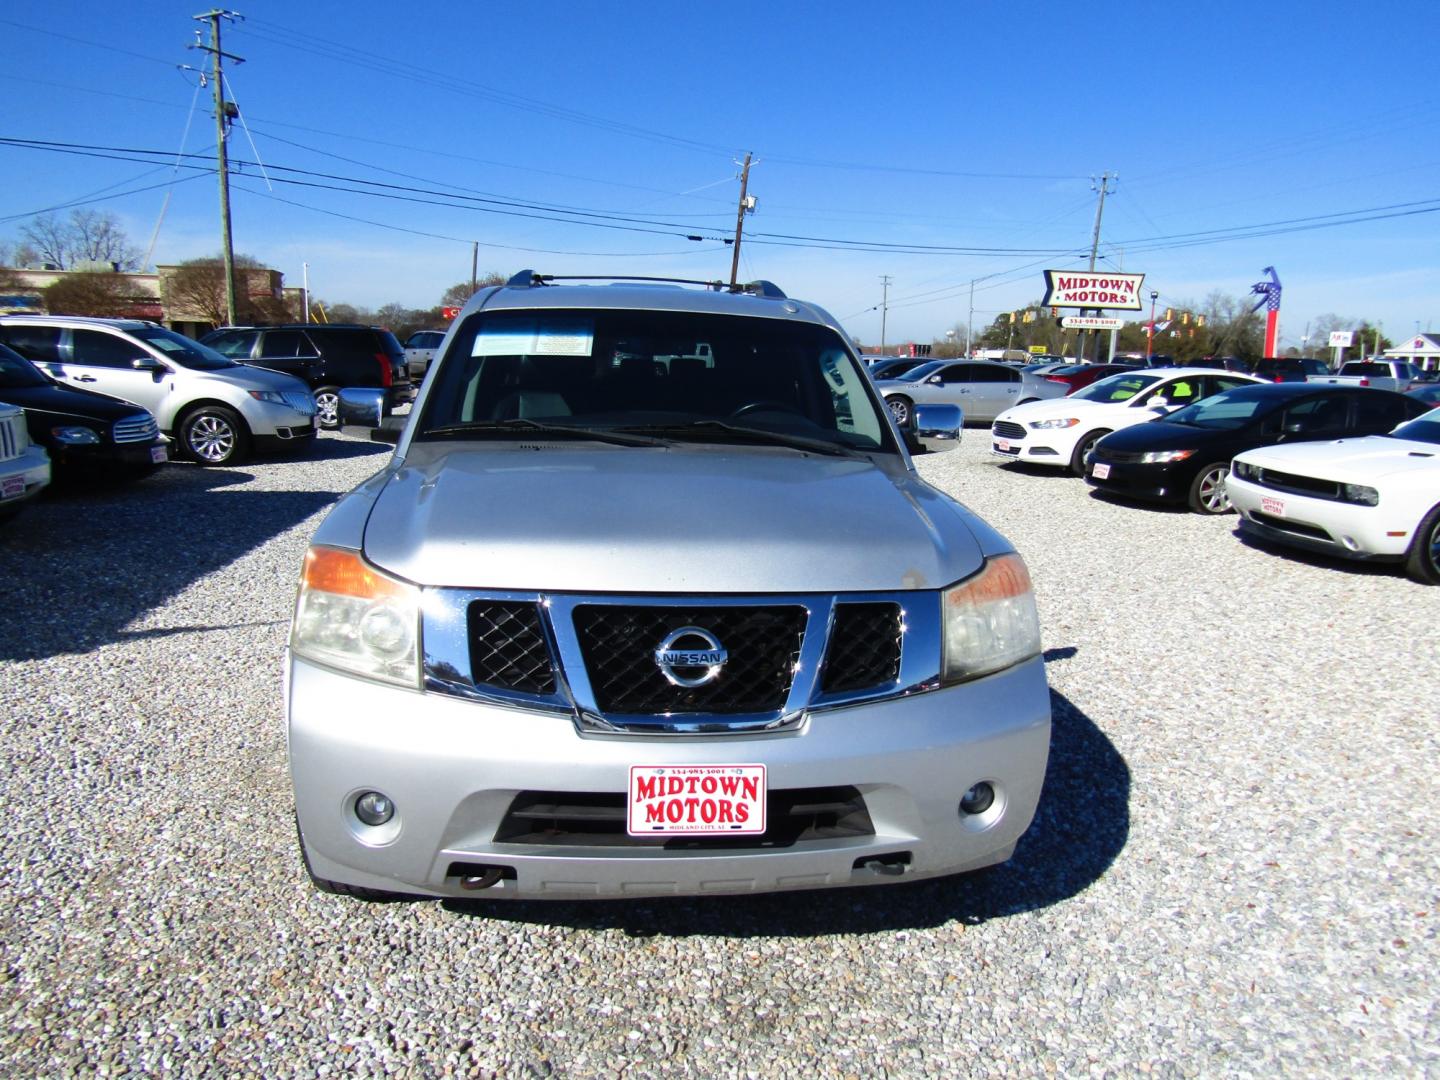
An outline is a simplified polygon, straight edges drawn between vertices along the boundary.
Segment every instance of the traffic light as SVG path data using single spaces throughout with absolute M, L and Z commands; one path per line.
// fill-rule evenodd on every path
M 1165 311 L 1164 316 L 1165 320 L 1169 321 L 1173 320 L 1173 309 L 1168 307 Z

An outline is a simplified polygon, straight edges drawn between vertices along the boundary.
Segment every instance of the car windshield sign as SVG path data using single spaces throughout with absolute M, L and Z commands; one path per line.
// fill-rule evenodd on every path
M 1099 380 L 1082 390 L 1072 395 L 1072 399 L 1094 401 L 1098 403 L 1119 403 L 1129 400 L 1144 389 L 1159 381 L 1160 376 L 1131 373 L 1120 373 Z

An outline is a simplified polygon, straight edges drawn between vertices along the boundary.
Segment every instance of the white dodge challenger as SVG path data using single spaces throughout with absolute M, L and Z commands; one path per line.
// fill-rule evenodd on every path
M 1352 559 L 1404 562 L 1407 573 L 1421 583 L 1440 584 L 1440 408 L 1398 426 L 1389 435 L 1263 448 L 1236 455 L 1226 484 L 1243 532 L 1268 541 Z

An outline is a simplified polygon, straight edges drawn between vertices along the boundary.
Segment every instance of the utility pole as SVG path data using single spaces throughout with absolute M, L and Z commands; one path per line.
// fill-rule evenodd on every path
M 753 211 L 754 200 L 748 196 L 748 177 L 751 166 L 752 153 L 747 151 L 742 170 L 740 195 L 736 229 L 733 247 L 730 285 L 732 289 L 736 287 L 744 219 L 747 212 Z
M 1088 267 L 1089 271 L 1094 271 L 1097 258 L 1104 203 L 1107 194 L 1114 190 L 1110 187 L 1111 180 L 1118 180 L 1118 174 L 1112 174 L 1107 171 L 1097 181 L 1092 178 L 1092 190 L 1098 190 L 1098 200 Z M 1089 344 L 1089 331 L 1081 331 L 1076 360 L 1083 363 L 1088 354 Z M 1104 309 L 1089 309 L 1098 317 Z M 1081 309 L 1081 315 L 1086 314 L 1086 309 Z
M 223 259 L 224 263 L 227 323 L 233 325 L 237 320 L 237 300 L 228 177 L 227 139 L 230 120 L 239 113 L 237 107 L 224 101 L 222 59 L 229 59 L 237 63 L 244 63 L 243 58 L 221 51 L 220 18 L 238 19 L 244 17 L 232 11 L 214 9 L 206 13 L 192 17 L 197 21 L 208 21 L 210 25 L 210 46 L 197 42 L 190 47 L 210 53 L 212 58 L 212 80 L 215 113 L 221 212 Z
M 969 283 L 969 310 L 967 318 L 966 331 L 966 359 L 972 355 L 972 344 L 974 301 L 974 290 L 976 279 L 971 279 Z
M 472 259 L 471 296 L 473 296 L 478 289 L 478 241 L 472 243 Z
M 886 323 L 888 315 L 888 289 L 891 279 L 889 275 L 882 275 L 882 326 L 880 350 L 883 355 L 886 345 Z

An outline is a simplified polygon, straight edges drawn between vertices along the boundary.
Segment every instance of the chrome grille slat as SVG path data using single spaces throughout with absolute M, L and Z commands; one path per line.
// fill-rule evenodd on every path
M 313 395 L 308 393 L 285 391 L 281 395 L 286 404 L 296 411 L 306 416 L 316 416 L 317 409 Z
M 154 417 L 149 412 L 130 416 L 115 422 L 112 431 L 116 443 L 151 442 L 158 436 L 158 425 Z
M 0 460 L 10 460 L 20 456 L 28 446 L 28 435 L 25 428 L 23 412 L 0 420 Z

